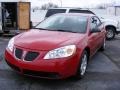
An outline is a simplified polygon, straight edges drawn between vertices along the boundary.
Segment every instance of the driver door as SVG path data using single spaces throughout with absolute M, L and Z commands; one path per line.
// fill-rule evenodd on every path
M 98 27 L 97 20 L 95 17 L 91 17 L 89 24 L 90 22 L 90 26 L 89 30 L 90 28 L 89 32 L 90 30 L 89 39 L 89 43 L 91 51 L 91 55 L 95 55 L 93 54 L 97 51 L 99 43 L 100 39 L 99 41 L 100 36 L 100 32 L 91 33 L 91 30 L 96 29 L 94 28 Z

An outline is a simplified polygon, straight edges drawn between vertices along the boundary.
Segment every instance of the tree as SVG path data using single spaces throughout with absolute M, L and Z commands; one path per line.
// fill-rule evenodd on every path
M 46 10 L 50 8 L 58 8 L 58 5 L 52 3 L 48 3 L 41 6 L 42 11 L 43 10 Z
M 37 6 L 36 7 L 32 7 L 31 9 L 34 13 L 36 10 L 40 10 L 41 8 Z

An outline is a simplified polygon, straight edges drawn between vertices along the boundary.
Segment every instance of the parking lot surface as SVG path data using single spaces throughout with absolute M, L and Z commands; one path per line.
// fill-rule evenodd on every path
M 75 80 L 74 78 L 70 78 L 63 80 L 53 80 L 41 79 L 23 76 L 18 74 L 11 69 L 6 63 L 4 59 L 4 51 L 7 44 L 9 40 L 9 38 L 4 37 L 0 37 L 0 90 L 120 90 L 120 36 L 117 36 L 114 40 L 108 41 L 106 43 L 106 50 L 103 52 L 98 51 L 90 61 L 88 67 L 87 72 L 84 78 L 80 80 Z

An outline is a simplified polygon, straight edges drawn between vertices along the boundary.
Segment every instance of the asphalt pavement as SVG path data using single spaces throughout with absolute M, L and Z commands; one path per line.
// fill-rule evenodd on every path
M 3 54 L 6 46 L 8 42 L 9 38 L 0 38 L 0 76 L 0 90 L 120 90 L 120 36 L 117 36 L 114 40 L 108 41 L 106 43 L 106 50 L 103 52 L 98 51 L 90 61 L 87 70 L 87 72 L 84 78 L 80 80 L 77 80 L 73 78 L 69 78 L 64 80 L 51 80 L 36 78 L 28 77 L 20 75 L 13 71 L 6 63 L 4 59 L 4 55 Z

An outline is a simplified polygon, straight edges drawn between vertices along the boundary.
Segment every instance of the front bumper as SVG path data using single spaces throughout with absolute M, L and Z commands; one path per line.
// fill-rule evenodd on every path
M 30 62 L 26 62 L 21 60 L 17 60 L 12 53 L 7 50 L 5 52 L 5 59 L 9 66 L 15 70 L 16 71 L 22 74 L 30 76 L 43 78 L 54 79 L 61 79 L 66 78 L 72 76 L 76 74 L 76 71 L 79 63 L 79 59 L 80 55 L 79 57 L 78 54 L 75 55 L 71 57 L 62 59 L 49 60 L 45 60 L 38 58 L 36 58 L 38 59 Z
M 120 28 L 116 30 L 116 33 L 119 34 L 120 32 Z

